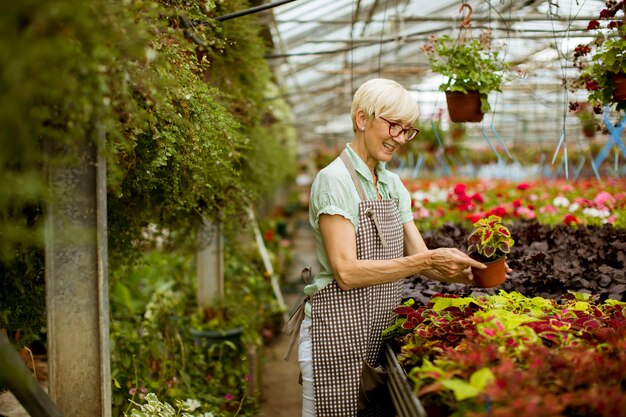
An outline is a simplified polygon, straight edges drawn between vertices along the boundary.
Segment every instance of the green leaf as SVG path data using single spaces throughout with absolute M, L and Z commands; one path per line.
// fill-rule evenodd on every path
M 486 386 L 495 381 L 495 377 L 489 368 L 482 368 L 472 374 L 469 382 L 456 378 L 448 380 L 444 380 L 440 381 L 443 386 L 453 391 L 456 401 L 462 401 L 466 399 L 475 397 L 483 391 L 486 387 Z

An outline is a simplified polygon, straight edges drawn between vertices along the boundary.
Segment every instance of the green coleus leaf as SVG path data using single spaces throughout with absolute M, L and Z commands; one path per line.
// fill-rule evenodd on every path
M 457 378 L 440 381 L 444 387 L 453 391 L 456 401 L 462 401 L 466 399 L 475 397 L 483 391 L 487 385 L 495 381 L 495 377 L 489 368 L 482 368 L 472 374 L 469 382 Z

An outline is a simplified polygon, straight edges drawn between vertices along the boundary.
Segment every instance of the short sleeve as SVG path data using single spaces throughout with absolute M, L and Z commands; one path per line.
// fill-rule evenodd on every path
M 320 171 L 312 185 L 311 192 L 310 205 L 311 223 L 318 227 L 320 214 L 336 215 L 340 215 L 351 221 L 355 228 L 358 226 L 358 206 L 355 202 L 353 193 L 356 193 L 351 182 L 346 182 L 345 175 L 337 175 L 342 173 L 337 171 L 337 165 Z
M 398 196 L 398 201 L 400 222 L 403 224 L 413 221 L 413 215 L 411 207 L 411 197 L 409 192 L 402 182 L 400 180 L 399 186 L 396 192 Z

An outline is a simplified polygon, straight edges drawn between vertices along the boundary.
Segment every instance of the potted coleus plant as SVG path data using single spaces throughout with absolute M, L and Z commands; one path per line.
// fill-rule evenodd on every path
M 618 111 L 626 111 L 626 27 L 624 23 L 626 18 L 626 1 L 606 0 L 604 9 L 599 13 L 598 18 L 590 21 L 587 28 L 595 33 L 593 40 L 586 44 L 579 44 L 574 51 L 574 64 L 581 72 L 572 84 L 574 90 L 581 88 L 587 89 L 589 101 L 595 105 L 610 106 L 615 105 Z
M 508 228 L 502 222 L 502 218 L 496 215 L 492 215 L 488 217 L 478 220 L 473 225 L 473 229 L 467 239 L 469 256 L 487 265 L 486 269 L 471 268 L 476 283 L 481 287 L 486 288 L 494 287 L 502 283 L 506 278 L 506 267 L 505 263 L 506 257 L 514 243 L 514 241 Z
M 432 35 L 428 43 L 422 47 L 428 56 L 432 71 L 441 74 L 446 77 L 445 81 L 439 86 L 439 90 L 446 92 L 446 98 L 450 117 L 453 122 L 480 122 L 484 116 L 490 109 L 488 94 L 493 91 L 501 92 L 501 84 L 511 63 L 502 60 L 499 51 L 491 49 L 491 30 L 484 30 L 479 39 L 466 40 L 462 37 L 455 39 L 447 35 L 439 37 Z M 454 104 L 458 99 L 462 100 L 462 108 L 457 108 Z

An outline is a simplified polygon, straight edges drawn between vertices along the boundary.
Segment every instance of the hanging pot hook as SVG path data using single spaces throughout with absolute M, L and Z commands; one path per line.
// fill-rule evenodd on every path
M 471 24 L 470 19 L 473 12 L 471 5 L 467 3 L 463 3 L 460 8 L 459 11 L 461 13 L 464 11 L 462 10 L 466 8 L 468 9 L 468 13 L 464 18 L 461 24 L 462 29 L 463 28 L 468 28 Z
M 473 10 L 470 4 L 463 2 L 458 12 L 462 13 L 463 9 L 467 8 L 468 12 L 461 23 L 459 32 L 458 43 L 461 44 L 465 42 L 465 32 L 471 26 L 470 18 L 473 12 Z

